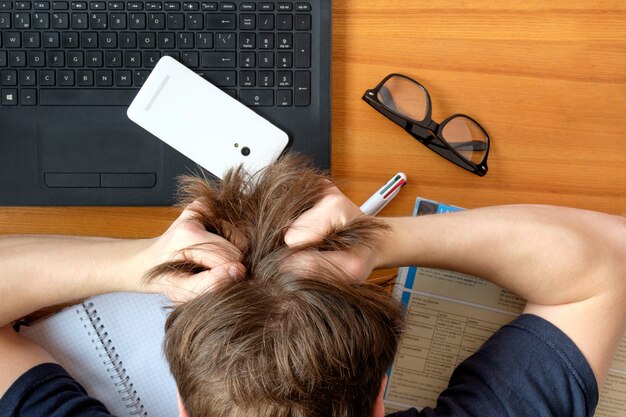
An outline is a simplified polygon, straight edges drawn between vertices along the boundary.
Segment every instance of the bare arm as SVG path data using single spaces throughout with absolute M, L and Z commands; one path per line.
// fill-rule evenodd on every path
M 450 214 L 412 218 L 391 218 L 387 220 L 392 229 L 379 255 L 378 267 L 417 265 L 453 270 L 483 277 L 519 295 L 528 301 L 525 312 L 539 315 L 556 325 L 573 340 L 587 358 L 599 382 L 603 381 L 624 331 L 626 322 L 626 219 L 594 212 L 559 207 L 537 206 L 505 206 L 471 210 Z
M 575 342 L 589 362 L 599 383 L 603 381 L 624 331 L 626 320 L 626 219 L 601 213 L 558 207 L 522 205 L 485 208 L 431 216 L 384 219 L 392 229 L 375 253 L 358 256 L 333 252 L 329 255 L 360 277 L 366 277 L 371 269 L 415 265 L 453 270 L 482 277 L 510 290 L 529 301 L 525 311 L 540 316 L 556 325 Z M 358 208 L 334 189 L 312 209 L 301 216 L 286 235 L 285 241 L 291 245 L 317 239 L 334 226 L 341 225 L 358 214 Z
M 0 396 L 22 374 L 36 364 L 54 361 L 47 352 L 16 334 L 8 325 L 16 319 L 44 307 L 77 300 L 103 293 L 122 291 L 154 293 L 162 293 L 176 301 L 184 301 L 208 289 L 217 281 L 229 276 L 240 276 L 243 270 L 240 251 L 218 236 L 208 233 L 201 224 L 190 219 L 191 212 L 186 209 L 162 236 L 152 239 L 134 240 L 61 236 L 0 236 Z M 160 263 L 176 259 L 186 259 L 210 269 L 187 278 L 163 277 L 149 283 L 144 283 L 143 276 L 146 271 Z M 219 243 L 225 249 L 217 251 L 208 243 Z M 191 249 L 181 251 L 191 245 L 198 245 Z

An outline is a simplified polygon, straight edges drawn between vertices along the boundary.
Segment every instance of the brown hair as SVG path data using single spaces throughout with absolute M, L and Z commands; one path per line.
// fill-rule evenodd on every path
M 244 279 L 223 284 L 174 309 L 166 324 L 165 352 L 186 410 L 191 417 L 232 417 L 252 415 L 256 417 L 327 417 L 370 416 L 384 373 L 394 358 L 403 323 L 402 310 L 398 303 L 379 287 L 366 283 L 356 283 L 337 265 L 323 260 L 305 267 L 293 261 L 293 254 L 300 251 L 344 250 L 357 252 L 367 246 L 374 247 L 385 226 L 374 218 L 363 216 L 345 226 L 332 231 L 320 242 L 294 248 L 285 246 L 284 235 L 295 219 L 315 203 L 331 185 L 327 176 L 315 170 L 301 158 L 289 154 L 254 177 L 247 176 L 241 168 L 231 171 L 219 185 L 195 178 L 185 178 L 182 185 L 183 203 L 200 200 L 205 209 L 195 214 L 209 231 L 231 240 L 237 239 L 244 255 L 243 262 L 247 269 Z M 184 261 L 159 266 L 150 273 L 151 277 L 166 273 L 190 273 L 200 268 Z

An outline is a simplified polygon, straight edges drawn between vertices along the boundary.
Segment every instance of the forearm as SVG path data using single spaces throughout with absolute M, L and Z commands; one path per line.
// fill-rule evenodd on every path
M 139 291 L 144 267 L 141 263 L 140 253 L 145 250 L 148 240 L 130 240 L 60 236 L 5 236 L 0 238 L 0 326 L 4 325 L 20 317 L 47 306 L 85 298 L 97 294 L 120 291 Z
M 387 220 L 392 228 L 380 257 L 380 267 L 418 265 L 453 270 L 483 277 L 500 285 L 535 303 L 550 305 L 569 303 L 589 298 L 615 285 L 623 286 L 626 257 L 626 219 L 599 213 L 558 207 L 536 206 L 503 206 L 471 210 L 456 213 L 412 218 L 391 218 Z

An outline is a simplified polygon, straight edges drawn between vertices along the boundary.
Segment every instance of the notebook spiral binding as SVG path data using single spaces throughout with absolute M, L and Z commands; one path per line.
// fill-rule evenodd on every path
M 141 417 L 148 417 L 148 414 L 143 405 L 123 365 L 123 363 L 116 351 L 112 341 L 109 337 L 104 325 L 100 324 L 101 320 L 98 316 L 97 310 L 92 302 L 87 302 L 82 304 L 87 320 L 88 321 L 83 324 L 89 335 L 97 337 L 96 348 L 103 363 L 107 368 L 107 370 L 125 406 L 129 411 L 129 415 Z

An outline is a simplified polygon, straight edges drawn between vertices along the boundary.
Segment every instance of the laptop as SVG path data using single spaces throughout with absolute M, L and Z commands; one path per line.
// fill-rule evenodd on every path
M 134 0 L 58 1 L 0 0 L 0 205 L 170 205 L 175 202 L 176 178 L 183 174 L 209 175 L 196 164 L 127 119 L 126 110 L 154 66 L 163 55 L 171 56 L 248 106 L 287 133 L 291 139 L 289 149 L 309 156 L 320 169 L 330 168 L 330 90 L 331 0 L 283 1 L 140 1 Z

